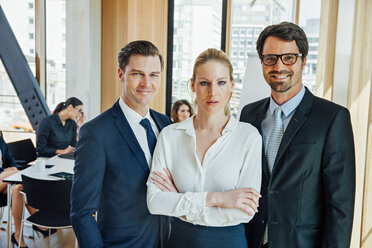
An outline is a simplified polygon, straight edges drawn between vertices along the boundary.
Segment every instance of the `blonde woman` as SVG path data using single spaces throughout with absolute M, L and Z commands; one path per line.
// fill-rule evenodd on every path
M 231 63 L 227 55 L 219 50 L 211 48 L 200 54 L 195 62 L 191 82 L 191 89 L 196 95 L 198 113 L 185 121 L 168 126 L 160 133 L 154 155 L 150 174 L 147 184 L 147 203 L 151 213 L 178 217 L 173 220 L 168 247 L 247 247 L 243 223 L 249 222 L 257 210 L 261 180 L 261 137 L 257 129 L 249 124 L 238 122 L 234 117 L 225 114 L 234 86 L 233 71 Z

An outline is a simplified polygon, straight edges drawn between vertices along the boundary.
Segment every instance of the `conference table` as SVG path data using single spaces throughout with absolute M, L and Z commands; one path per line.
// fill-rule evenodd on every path
M 7 234 L 7 247 L 10 248 L 11 246 L 11 239 L 12 217 L 12 208 L 10 203 L 12 195 L 12 185 L 22 183 L 22 176 L 20 175 L 25 175 L 31 177 L 44 180 L 64 180 L 54 176 L 50 176 L 50 174 L 64 172 L 73 174 L 74 160 L 66 158 L 62 158 L 57 155 L 51 158 L 38 158 L 35 162 L 35 164 L 25 169 L 20 171 L 13 175 L 2 180 L 8 183 L 7 190 L 8 213 Z M 51 168 L 47 168 L 51 166 Z

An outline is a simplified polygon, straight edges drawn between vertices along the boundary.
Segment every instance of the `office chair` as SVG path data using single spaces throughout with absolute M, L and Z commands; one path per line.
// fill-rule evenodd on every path
M 72 228 L 70 220 L 70 193 L 72 184 L 72 180 L 44 180 L 33 178 L 23 175 L 22 174 L 23 193 L 25 197 L 25 201 L 26 203 L 39 210 L 26 219 L 24 221 L 24 209 L 23 212 L 20 234 L 20 241 L 24 222 L 30 223 L 38 227 L 49 228 L 48 243 L 48 247 L 50 243 L 51 228 L 56 229 Z M 76 239 L 75 241 L 75 247 L 77 244 Z
M 7 195 L 5 194 L 0 194 L 0 228 L 1 230 L 5 230 L 2 226 L 3 223 L 2 220 L 4 212 L 5 206 L 7 206 Z
M 13 142 L 7 143 L 8 148 L 10 152 L 15 160 L 16 164 L 22 166 L 22 169 L 27 168 L 29 163 L 36 160 L 37 156 L 36 151 L 36 149 L 31 139 L 23 139 L 25 140 L 21 140 Z

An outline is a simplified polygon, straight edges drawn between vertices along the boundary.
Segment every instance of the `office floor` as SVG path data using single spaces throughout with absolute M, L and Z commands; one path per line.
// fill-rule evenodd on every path
M 73 248 L 75 244 L 75 237 L 72 228 L 67 229 L 62 229 L 58 230 L 55 234 L 51 235 L 50 240 L 50 247 L 57 248 Z M 44 238 L 40 233 L 40 237 L 37 236 L 36 232 L 34 232 L 34 240 L 26 237 L 25 241 L 26 245 L 30 248 L 43 247 L 47 247 L 48 238 Z M 6 230 L 0 230 L 0 248 L 6 248 L 7 240 L 6 236 L 7 234 Z M 30 225 L 26 225 L 24 233 L 25 235 L 32 235 L 33 233 L 32 229 Z M 3 220 L 7 220 L 7 210 L 6 210 L 3 217 Z M 2 224 L 2 228 L 6 228 L 6 224 Z M 14 225 L 13 228 L 14 231 Z

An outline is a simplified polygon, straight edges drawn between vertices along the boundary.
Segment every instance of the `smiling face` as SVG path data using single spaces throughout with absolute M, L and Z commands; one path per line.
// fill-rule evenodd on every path
M 125 71 L 119 68 L 118 73 L 120 80 L 123 85 L 123 92 L 122 97 L 124 102 L 131 108 L 143 116 L 147 113 L 148 107 L 156 93 L 159 88 L 160 84 L 161 64 L 158 56 L 154 56 L 132 55 L 129 60 L 129 63 L 125 67 Z
M 196 68 L 195 79 L 191 79 L 191 85 L 192 91 L 196 93 L 196 99 L 198 103 L 198 113 L 205 112 L 211 114 L 221 113 L 224 114 L 224 109 L 229 100 L 229 99 L 234 87 L 234 81 L 230 81 L 230 72 L 228 67 L 222 63 L 212 60 L 200 65 Z
M 284 94 L 288 95 L 289 99 L 295 95 L 299 92 L 302 86 L 302 71 L 306 63 L 306 57 L 303 58 L 303 60 L 299 57 L 294 65 L 284 65 L 280 59 L 278 59 L 276 64 L 271 66 L 267 66 L 262 63 L 263 74 L 266 81 L 270 86 L 271 88 L 272 95 L 279 94 Z M 272 54 L 279 55 L 277 54 L 294 53 L 298 54 L 300 53 L 295 40 L 291 41 L 287 41 L 274 36 L 270 36 L 265 40 L 262 51 L 262 55 Z

